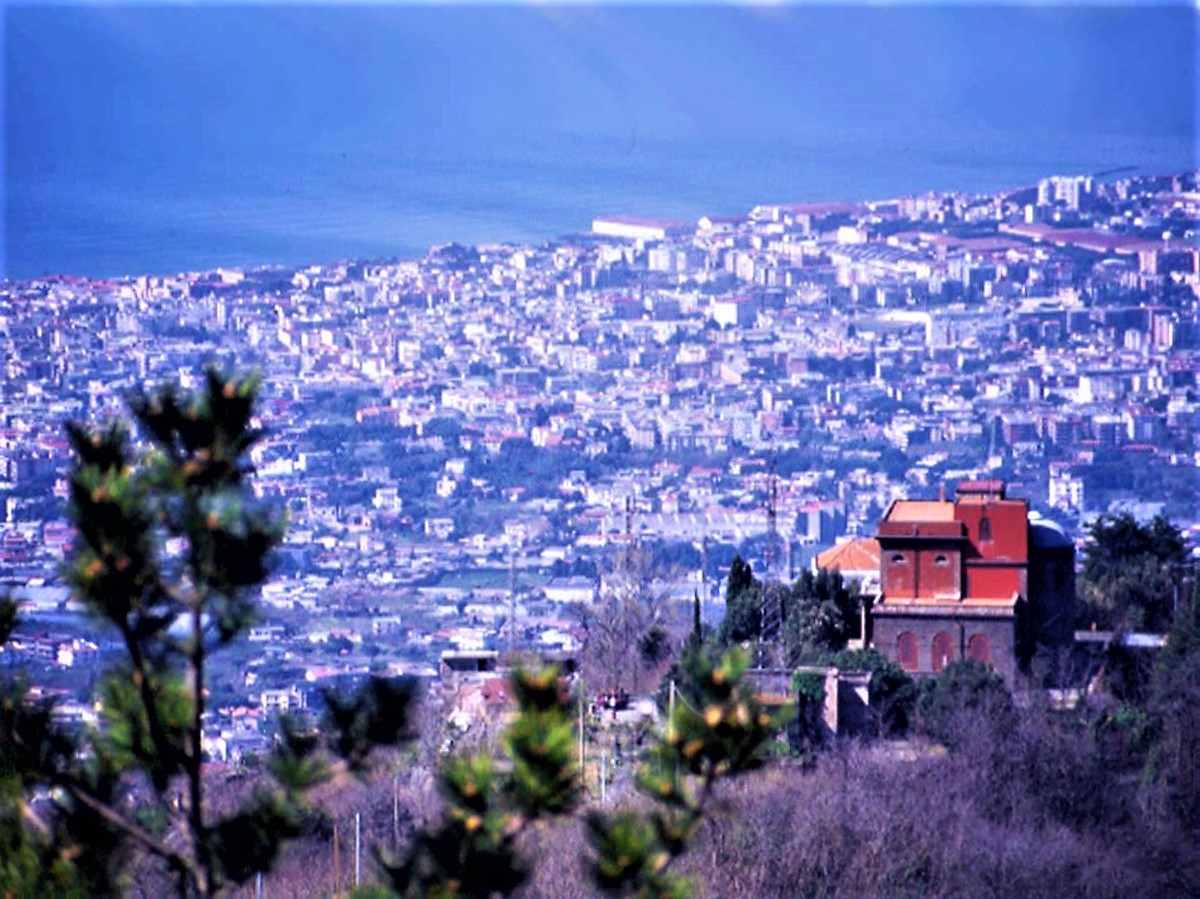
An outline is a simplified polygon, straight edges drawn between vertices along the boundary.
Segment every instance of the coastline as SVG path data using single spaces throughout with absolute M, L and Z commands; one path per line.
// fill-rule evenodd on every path
M 96 273 L 82 268 L 0 278 L 0 284 L 61 280 L 85 282 L 125 282 L 140 278 L 197 277 L 224 271 L 304 270 L 308 268 L 353 265 L 391 265 L 422 261 L 437 247 L 452 244 L 468 246 L 526 249 L 576 242 L 586 242 L 597 238 L 593 231 L 580 228 L 554 234 L 531 234 L 528 226 L 524 235 L 476 240 L 467 235 L 453 235 L 453 228 L 442 227 L 447 238 L 424 246 L 390 247 L 384 249 L 382 240 L 380 251 L 337 256 L 282 254 L 275 258 L 266 258 L 252 250 L 231 254 L 206 265 L 180 268 L 162 267 Z M 940 197 L 955 201 L 968 201 L 1013 195 L 1037 189 L 1035 183 L 994 191 L 925 189 L 918 192 L 883 198 L 848 200 L 825 196 L 808 202 L 848 203 L 866 208 L 922 197 Z M 794 204 L 796 199 L 764 201 L 747 210 L 714 212 L 710 209 L 693 217 L 674 215 L 661 216 L 637 210 L 606 209 L 595 213 L 590 220 L 609 217 L 660 218 L 692 225 L 705 218 L 735 218 L 748 216 L 754 208 Z M 1146 165 L 1127 164 L 1103 168 L 1089 176 L 1098 181 L 1114 180 L 1116 176 L 1167 177 L 1184 174 L 1186 170 L 1154 172 Z M 1045 172 L 1044 177 L 1060 176 L 1066 173 Z

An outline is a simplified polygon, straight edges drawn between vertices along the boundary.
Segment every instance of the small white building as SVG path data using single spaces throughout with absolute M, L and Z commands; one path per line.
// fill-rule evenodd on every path
M 634 240 L 653 241 L 663 240 L 670 236 L 679 236 L 693 232 L 693 226 L 683 222 L 635 216 L 609 216 L 595 219 L 592 224 L 592 231 L 598 235 Z
M 748 327 L 753 326 L 757 318 L 758 310 L 758 302 L 752 297 L 744 296 L 714 298 L 711 307 L 711 317 L 718 325 L 733 327 Z
M 1072 474 L 1068 467 L 1052 465 L 1050 471 L 1048 494 L 1048 504 L 1052 507 L 1078 513 L 1085 512 L 1084 482 L 1083 478 Z
M 283 689 L 264 690 L 260 695 L 259 702 L 261 710 L 265 713 L 286 713 L 307 707 L 306 694 L 294 685 Z

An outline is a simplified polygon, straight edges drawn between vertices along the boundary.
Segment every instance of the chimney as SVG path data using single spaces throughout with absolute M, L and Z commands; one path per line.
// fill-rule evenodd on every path
M 945 502 L 945 485 L 943 481 L 939 486 L 939 502 Z

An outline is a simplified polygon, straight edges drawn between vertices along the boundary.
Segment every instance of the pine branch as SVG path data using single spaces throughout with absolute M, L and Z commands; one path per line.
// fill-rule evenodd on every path
M 54 782 L 68 792 L 74 799 L 87 807 L 110 825 L 136 841 L 149 851 L 163 859 L 175 870 L 193 871 L 193 866 L 187 858 L 135 823 L 126 818 L 110 806 L 92 795 L 75 779 L 60 776 L 55 778 Z
M 192 674 L 193 712 L 190 737 L 191 745 L 185 765 L 188 773 L 190 797 L 189 814 L 189 824 L 196 849 L 198 866 L 204 878 L 197 877 L 197 885 L 201 893 L 207 895 L 213 886 L 212 858 L 208 850 L 205 827 L 203 820 L 203 785 L 202 778 L 203 756 L 203 682 L 204 651 L 201 627 L 202 623 L 202 602 L 199 594 L 193 606 L 192 617 L 193 637 L 189 662 Z
M 139 691 L 140 700 L 146 712 L 149 731 L 157 753 L 166 760 L 172 761 L 180 754 L 167 737 L 153 692 L 153 685 L 145 663 L 141 648 L 126 619 L 122 617 L 117 623 L 122 634 L 134 672 L 134 679 Z

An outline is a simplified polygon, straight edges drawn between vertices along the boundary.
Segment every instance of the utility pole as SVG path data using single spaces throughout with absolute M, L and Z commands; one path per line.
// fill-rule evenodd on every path
M 772 642 L 778 639 L 782 629 L 783 609 L 783 588 L 779 582 L 779 539 L 777 518 L 778 508 L 778 490 L 775 466 L 775 457 L 773 453 L 770 464 L 767 500 L 767 533 L 764 560 L 766 571 L 762 588 L 760 614 L 762 643 Z M 759 665 L 765 663 L 760 659 Z
M 355 885 L 356 889 L 361 886 L 361 812 L 356 812 L 355 817 Z
M 393 850 L 399 852 L 399 846 L 398 802 L 398 785 L 400 774 L 394 774 L 393 783 Z
M 333 842 L 333 863 L 335 883 L 334 894 L 336 896 L 340 893 L 341 881 L 340 853 L 339 832 L 338 822 L 335 819 L 334 825 Z
M 601 765 L 600 770 L 600 801 L 602 806 L 606 804 L 606 778 L 607 756 L 607 751 L 602 751 Z
M 579 767 L 581 780 L 585 773 L 585 722 L 584 717 L 585 713 L 586 695 L 585 683 L 581 673 L 579 680 L 579 731 L 578 735 L 579 749 Z
M 668 719 L 666 731 L 668 740 L 672 739 L 674 735 L 674 720 L 676 697 L 676 683 L 673 678 L 669 683 L 669 692 Z M 676 759 L 673 773 L 674 785 L 677 789 L 679 781 L 679 768 L 678 759 Z
M 772 458 L 769 476 L 768 491 L 766 503 L 767 529 L 767 536 L 764 554 L 764 561 L 766 570 L 764 580 L 771 575 L 778 575 L 778 538 L 777 515 L 777 486 L 774 457 Z
M 517 584 L 515 558 L 515 548 L 510 545 L 509 562 L 509 605 L 507 650 L 510 660 L 515 650 L 516 634 L 516 588 Z

